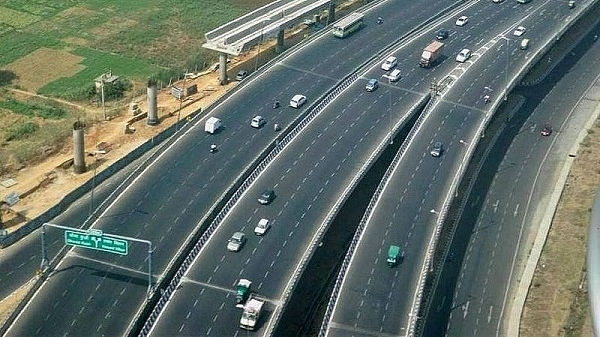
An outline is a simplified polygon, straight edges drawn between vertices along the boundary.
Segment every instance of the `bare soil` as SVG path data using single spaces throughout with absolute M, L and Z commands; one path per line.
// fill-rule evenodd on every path
M 596 145 L 600 143 L 600 124 L 597 122 L 582 143 L 568 177 L 552 223 L 551 228 L 532 282 L 525 305 L 521 322 L 520 332 L 521 336 L 593 336 L 587 295 L 586 272 L 586 244 L 591 208 L 595 194 L 600 183 L 600 148 Z

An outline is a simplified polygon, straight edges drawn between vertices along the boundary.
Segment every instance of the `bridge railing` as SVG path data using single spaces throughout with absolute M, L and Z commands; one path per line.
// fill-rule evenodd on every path
M 582 5 L 578 12 L 575 12 L 571 20 L 564 23 L 556 33 L 548 37 L 543 46 L 530 57 L 509 81 L 508 85 L 504 89 L 496 98 L 482 122 L 474 134 L 472 140 L 469 144 L 464 156 L 453 179 L 438 216 L 435 229 L 428 245 L 426 258 L 421 271 L 418 283 L 418 290 L 414 297 L 413 306 L 409 315 L 409 325 L 406 330 L 408 336 L 414 336 L 417 330 L 417 324 L 420 318 L 419 314 L 422 302 L 425 298 L 423 297 L 427 278 L 433 270 L 433 258 L 442 228 L 446 219 L 452 200 L 463 177 L 468 165 L 485 130 L 493 115 L 501 103 L 501 99 L 507 95 L 514 86 L 516 86 L 527 73 L 545 54 L 560 38 L 585 12 L 590 7 L 599 1 L 595 1 Z

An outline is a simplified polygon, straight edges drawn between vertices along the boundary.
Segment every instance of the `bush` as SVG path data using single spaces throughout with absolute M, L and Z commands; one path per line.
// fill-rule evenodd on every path
M 130 81 L 122 78 L 118 78 L 118 79 L 111 83 L 104 83 L 104 101 L 112 100 L 116 100 L 120 99 L 124 97 L 126 91 L 130 89 L 132 85 Z M 101 92 L 97 94 L 101 95 Z
M 23 139 L 28 137 L 32 134 L 39 130 L 39 125 L 32 121 L 27 121 L 15 125 L 11 127 L 7 130 L 6 141 L 10 141 L 19 139 Z
M 16 74 L 12 71 L 8 70 L 0 70 L 0 86 L 5 86 L 11 84 L 13 80 L 17 78 Z

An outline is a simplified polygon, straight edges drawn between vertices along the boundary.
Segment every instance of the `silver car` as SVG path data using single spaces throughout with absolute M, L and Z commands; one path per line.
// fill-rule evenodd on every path
M 440 157 L 442 154 L 444 150 L 443 148 L 443 144 L 440 142 L 435 142 L 430 152 L 431 156 L 436 157 Z
M 235 252 L 239 252 L 245 243 L 246 241 L 246 237 L 244 233 L 242 232 L 235 232 L 229 240 L 227 246 L 227 250 L 230 251 Z

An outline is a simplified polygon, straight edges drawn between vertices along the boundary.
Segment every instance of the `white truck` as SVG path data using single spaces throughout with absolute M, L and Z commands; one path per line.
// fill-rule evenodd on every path
M 219 118 L 213 117 L 211 117 L 206 120 L 205 125 L 205 131 L 212 134 L 216 133 L 222 126 L 222 122 Z
M 255 330 L 258 320 L 259 320 L 264 302 L 250 295 L 250 298 L 246 302 L 244 306 L 242 315 L 240 321 L 240 327 L 247 330 Z

